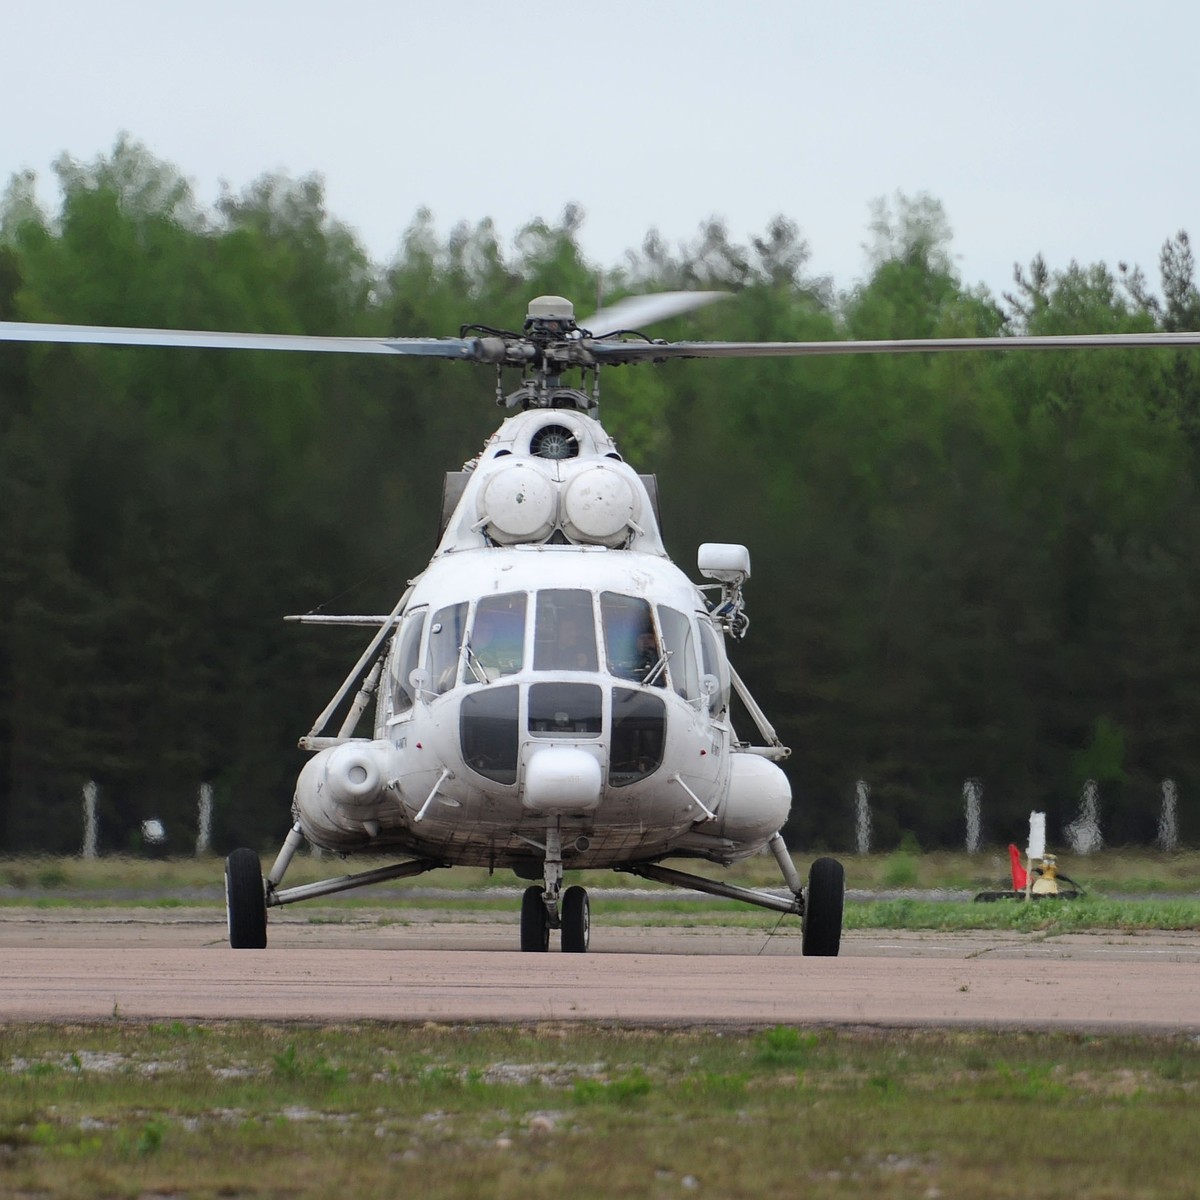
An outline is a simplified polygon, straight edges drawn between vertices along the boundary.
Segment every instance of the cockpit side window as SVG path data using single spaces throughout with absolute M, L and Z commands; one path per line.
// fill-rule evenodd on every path
M 468 605 L 465 601 L 438 610 L 434 615 L 430 628 L 427 659 L 430 678 L 430 690 L 436 695 L 442 695 L 454 686 L 457 678 L 465 632 L 466 617 Z
M 657 611 L 665 646 L 670 655 L 668 663 L 672 688 L 684 699 L 691 701 L 700 695 L 700 684 L 697 665 L 696 651 L 691 622 L 687 615 L 674 609 L 659 604 Z
M 477 603 L 469 640 L 468 668 L 464 675 L 465 684 L 488 681 L 519 672 L 523 666 L 527 596 L 523 591 L 483 597 Z
M 418 665 L 420 645 L 427 610 L 423 608 L 405 614 L 397 636 L 397 644 L 391 667 L 392 693 L 392 716 L 399 716 L 411 710 L 416 700 L 416 695 L 410 677 Z
M 610 673 L 622 679 L 665 686 L 666 674 L 661 670 L 655 671 L 663 654 L 654 625 L 650 605 L 645 599 L 605 591 L 601 596 L 601 613 L 607 666 Z
M 705 674 L 718 678 L 720 689 L 718 695 L 712 702 L 710 707 L 714 715 L 724 712 L 729 708 L 731 682 L 727 661 L 721 652 L 719 634 L 707 616 L 698 616 L 698 623 L 701 637 L 702 667 Z
M 546 589 L 537 593 L 534 662 L 534 670 L 574 670 L 594 672 L 598 670 L 598 663 L 592 593 L 581 589 Z

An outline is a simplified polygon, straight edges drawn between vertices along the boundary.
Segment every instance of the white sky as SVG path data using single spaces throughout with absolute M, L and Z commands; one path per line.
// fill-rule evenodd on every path
M 0 23 L 0 183 L 22 168 L 37 171 L 46 200 L 55 199 L 51 163 L 63 152 L 83 162 L 108 153 L 122 130 L 180 169 L 208 205 L 225 180 L 236 192 L 267 170 L 324 176 L 330 212 L 353 228 L 377 262 L 389 259 L 419 206 L 429 206 L 443 235 L 458 221 L 492 217 L 505 238 L 536 215 L 555 221 L 570 200 L 586 209 L 581 244 L 597 266 L 613 267 L 655 227 L 672 243 L 691 240 L 710 215 L 725 219 L 735 240 L 746 241 L 780 212 L 796 221 L 813 250 L 812 268 L 845 289 L 863 275 L 872 199 L 925 192 L 942 202 L 954 233 L 952 249 L 964 282 L 1005 290 L 1015 261 L 1139 263 L 1157 286 L 1158 248 L 1182 227 L 1200 240 L 1199 84 L 1200 6 L 1191 0 L 656 0 L 575 4 L 389 0 L 11 0 Z

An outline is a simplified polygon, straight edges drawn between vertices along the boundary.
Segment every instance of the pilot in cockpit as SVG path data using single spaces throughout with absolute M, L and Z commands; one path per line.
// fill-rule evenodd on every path
M 634 670 L 637 678 L 644 679 L 659 661 L 661 654 L 655 634 L 652 629 L 644 629 L 638 634 L 637 643 L 637 658 Z
M 470 657 L 489 681 L 519 671 L 522 665 L 523 647 L 523 614 L 503 611 L 481 610 L 477 615 L 470 639 Z
M 558 622 L 556 651 L 557 665 L 560 669 L 580 670 L 594 669 L 594 654 L 585 642 L 579 620 L 571 615 L 563 615 Z

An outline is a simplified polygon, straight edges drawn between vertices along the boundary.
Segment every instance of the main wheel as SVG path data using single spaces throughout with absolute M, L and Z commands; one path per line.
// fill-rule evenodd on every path
M 242 848 L 231 853 L 226 860 L 225 869 L 226 898 L 229 940 L 232 948 L 263 949 L 267 944 L 267 920 L 265 894 L 261 865 L 258 855 L 250 849 Z
M 521 910 L 521 950 L 527 952 L 547 952 L 549 945 L 550 927 L 549 916 L 543 898 L 543 889 L 535 885 L 526 888 L 523 894 Z
M 839 954 L 845 887 L 843 866 L 837 860 L 826 857 L 815 860 L 810 869 L 802 928 L 802 954 L 808 956 L 835 956 Z
M 590 935 L 590 905 L 586 889 L 579 886 L 572 886 L 564 893 L 562 905 L 562 919 L 561 948 L 564 953 L 582 953 L 588 950 Z

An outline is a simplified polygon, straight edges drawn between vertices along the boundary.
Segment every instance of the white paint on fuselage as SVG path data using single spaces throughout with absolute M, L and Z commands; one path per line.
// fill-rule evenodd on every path
M 364 759 L 322 750 L 300 775 L 295 806 L 305 834 L 312 843 L 341 852 L 394 849 L 464 865 L 519 866 L 541 862 L 547 824 L 558 825 L 571 866 L 604 868 L 660 857 L 677 850 L 729 862 L 758 851 L 787 818 L 791 790 L 777 766 L 735 752 L 723 685 L 711 700 L 705 693 L 699 622 L 709 622 L 702 593 L 667 557 L 646 483 L 617 455 L 615 445 L 597 421 L 576 411 L 543 409 L 520 413 L 506 420 L 469 470 L 431 565 L 414 581 L 379 690 L 374 740 L 354 740 Z M 431 678 L 430 626 L 441 609 L 469 605 L 466 628 L 473 628 L 475 607 L 484 597 L 525 593 L 524 661 L 488 683 L 461 665 L 457 683 Z M 606 667 L 599 597 L 608 591 L 681 613 L 691 622 L 690 665 L 670 659 L 671 687 L 645 686 Z M 537 595 L 550 588 L 590 592 L 599 658 L 596 670 L 533 670 Z M 518 749 L 512 782 L 487 777 L 464 762 L 461 719 L 464 700 L 489 688 L 519 687 Z M 650 774 L 623 784 L 610 778 L 615 690 L 658 696 L 666 711 L 661 764 Z M 603 695 L 601 728 L 588 734 L 530 733 L 527 720 L 529 688 L 544 682 L 595 684 Z M 417 700 L 397 702 L 395 680 L 405 678 L 412 663 L 399 664 L 406 621 L 414 628 L 423 613 Z M 536 447 L 550 425 L 561 446 L 568 436 L 574 453 L 562 458 L 540 457 Z M 549 749 L 572 750 L 535 770 L 535 794 L 525 795 L 530 762 Z M 561 776 L 572 801 L 556 804 L 545 782 Z M 386 782 L 373 801 L 361 795 L 360 779 L 377 776 Z M 720 634 L 714 637 L 721 685 L 729 683 Z M 581 544 L 588 529 L 599 539 L 625 537 L 624 545 Z M 536 527 L 533 544 L 495 544 L 521 537 Z M 598 770 L 586 769 L 577 754 L 594 758 Z
M 405 808 L 411 815 L 420 810 L 444 766 L 452 770 L 421 822 L 409 829 L 421 851 L 465 863 L 530 857 L 532 848 L 521 837 L 541 841 L 547 818 L 525 806 L 523 797 L 525 764 L 541 747 L 572 746 L 600 759 L 602 789 L 594 810 L 563 818 L 565 845 L 584 835 L 590 841 L 586 865 L 602 867 L 666 852 L 671 842 L 698 824 L 710 824 L 688 789 L 711 811 L 719 807 L 727 783 L 730 731 L 726 720 L 713 718 L 703 700 L 687 700 L 667 688 L 647 688 L 665 702 L 667 734 L 662 764 L 649 778 L 617 788 L 607 782 L 612 689 L 638 686 L 604 671 L 533 671 L 528 652 L 524 669 L 503 679 L 506 686 L 558 680 L 599 684 L 605 696 L 602 736 L 548 741 L 522 733 L 518 780 L 508 787 L 483 778 L 463 764 L 458 716 L 464 695 L 495 684 L 466 683 L 414 707 L 407 719 L 391 723 L 385 696 L 381 701 L 382 729 L 391 744 Z M 426 606 L 431 614 L 448 605 L 490 594 L 561 588 L 632 595 L 690 614 L 703 610 L 703 599 L 694 584 L 666 558 L 592 547 L 562 546 L 521 547 L 464 551 L 439 557 L 416 583 L 408 609 Z M 532 627 L 535 606 L 530 602 L 527 619 Z

